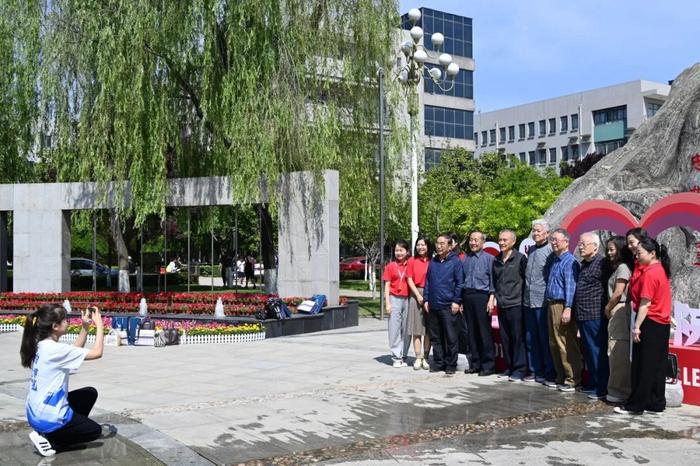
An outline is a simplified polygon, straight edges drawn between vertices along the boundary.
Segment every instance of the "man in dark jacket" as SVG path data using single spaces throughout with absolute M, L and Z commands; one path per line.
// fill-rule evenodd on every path
M 498 242 L 501 251 L 494 261 L 492 275 L 493 279 L 494 291 L 489 300 L 489 309 L 492 313 L 497 305 L 500 334 L 504 357 L 507 367 L 506 373 L 509 377 L 509 382 L 521 381 L 526 374 L 527 360 L 524 336 L 523 311 L 523 296 L 527 258 L 515 249 L 516 235 L 512 230 L 504 230 L 499 233 Z
M 425 309 L 428 314 L 428 329 L 433 349 L 433 364 L 431 371 L 435 372 L 444 370 L 447 375 L 453 375 L 456 370 L 458 355 L 458 322 L 462 318 L 459 314 L 462 301 L 463 272 L 461 260 L 449 249 L 449 235 L 443 234 L 436 239 L 436 255 L 429 263 L 423 295 L 425 303 Z

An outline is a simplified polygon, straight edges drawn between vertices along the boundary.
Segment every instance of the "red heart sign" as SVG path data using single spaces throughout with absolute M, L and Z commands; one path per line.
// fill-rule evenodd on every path
M 629 229 L 640 227 L 645 228 L 650 236 L 655 237 L 664 230 L 671 227 L 684 226 L 700 231 L 700 193 L 689 192 L 670 195 L 661 199 L 651 206 L 639 222 L 635 218 L 627 209 L 614 202 L 606 200 L 592 200 L 584 202 L 569 212 L 562 223 L 562 227 L 568 231 L 571 237 L 570 250 L 574 251 L 580 235 L 588 231 L 607 230 L 624 236 Z

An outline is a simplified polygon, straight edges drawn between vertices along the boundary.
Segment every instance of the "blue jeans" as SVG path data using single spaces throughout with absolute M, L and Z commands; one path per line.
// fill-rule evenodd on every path
M 607 345 L 608 337 L 607 328 L 608 324 L 607 319 L 602 318 L 595 320 L 589 320 L 577 321 L 583 347 L 585 352 L 584 357 L 590 376 L 590 388 L 595 389 L 598 396 L 603 396 L 607 394 L 607 389 L 609 373 L 609 365 L 607 351 Z
M 548 327 L 548 308 L 538 307 L 536 308 L 527 308 L 525 312 L 526 336 L 526 343 L 530 365 L 530 369 L 536 378 L 543 378 L 549 381 L 555 381 L 556 375 L 554 368 L 549 344 Z

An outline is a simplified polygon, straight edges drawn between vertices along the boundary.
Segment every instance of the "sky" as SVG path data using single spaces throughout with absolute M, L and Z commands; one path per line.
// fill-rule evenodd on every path
M 584 0 L 400 0 L 399 9 L 402 14 L 415 7 L 426 7 L 473 18 L 473 42 L 475 65 L 474 88 L 476 110 L 484 112 L 638 79 L 667 83 L 688 67 L 700 60 L 700 0 Z

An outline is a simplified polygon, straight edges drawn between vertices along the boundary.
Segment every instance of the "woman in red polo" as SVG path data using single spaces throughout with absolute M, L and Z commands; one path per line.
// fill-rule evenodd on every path
M 633 343 L 632 370 L 632 392 L 624 407 L 616 407 L 615 412 L 622 414 L 641 414 L 645 411 L 658 413 L 664 411 L 666 405 L 665 394 L 665 372 L 668 356 L 672 302 L 670 282 L 670 260 L 664 246 L 660 246 L 653 238 L 642 237 L 636 248 L 637 265 L 638 272 L 631 278 L 629 292 L 633 307 L 637 312 L 632 335 Z
M 389 317 L 388 328 L 389 344 L 393 360 L 393 368 L 407 367 L 405 360 L 407 356 L 409 341 L 406 335 L 408 316 L 408 309 L 409 289 L 407 281 L 407 271 L 409 255 L 409 244 L 403 240 L 395 242 L 394 255 L 395 260 L 389 263 L 386 267 L 382 278 L 385 282 L 385 301 L 386 311 Z
M 428 267 L 432 254 L 432 243 L 427 237 L 419 237 L 415 244 L 413 257 L 409 258 L 407 269 L 407 280 L 411 295 L 409 301 L 408 323 L 407 334 L 411 336 L 413 343 L 416 359 L 413 366 L 415 370 L 424 369 L 429 370 L 428 356 L 430 349 L 430 343 L 426 328 L 424 308 L 424 302 L 422 294 Z

